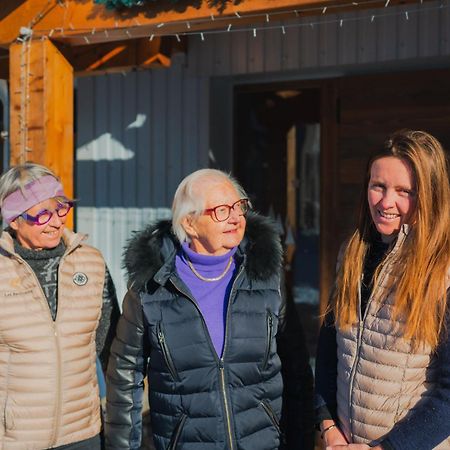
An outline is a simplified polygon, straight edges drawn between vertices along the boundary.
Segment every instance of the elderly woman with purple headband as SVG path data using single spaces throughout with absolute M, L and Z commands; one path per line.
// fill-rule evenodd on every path
M 74 204 L 65 195 L 59 179 L 48 169 L 40 165 L 28 163 L 11 168 L 0 179 L 0 205 L 2 217 L 7 226 L 0 238 L 0 407 L 3 414 L 0 429 L 0 448 L 36 450 L 54 448 L 67 450 L 100 449 L 101 418 L 96 370 L 97 354 L 106 363 L 119 312 L 113 284 L 103 258 L 99 251 L 84 243 L 85 237 L 65 228 L 67 215 Z

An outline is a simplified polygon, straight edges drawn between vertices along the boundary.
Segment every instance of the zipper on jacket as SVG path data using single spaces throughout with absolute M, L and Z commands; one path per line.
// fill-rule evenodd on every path
M 233 282 L 232 286 L 228 300 L 227 313 L 225 328 L 224 345 L 222 356 L 219 361 L 219 370 L 221 381 L 222 392 L 224 401 L 224 406 L 226 418 L 227 432 L 230 450 L 234 450 L 233 435 L 232 428 L 230 411 L 225 381 L 225 373 L 224 360 L 227 347 L 228 339 L 228 333 L 229 325 L 231 314 L 231 307 L 236 291 L 235 289 L 236 283 L 243 271 L 244 267 L 244 263 L 242 263 L 236 276 Z
M 49 313 L 54 327 L 54 332 L 56 345 L 57 359 L 58 370 L 57 375 L 57 401 L 55 409 L 55 426 L 54 431 L 53 442 L 52 446 L 55 446 L 57 442 L 58 432 L 61 422 L 62 417 L 61 416 L 62 405 L 61 392 L 62 388 L 61 365 L 61 352 L 59 340 L 58 331 L 56 324 L 58 317 L 58 305 L 54 322 L 51 316 L 50 308 L 48 308 Z M 61 276 L 60 272 L 62 264 L 63 264 L 67 254 L 68 254 L 68 250 L 66 250 L 66 253 L 62 255 L 58 267 L 57 293 L 61 292 L 60 291 L 60 284 Z M 45 295 L 42 289 L 43 294 L 45 300 Z
M 6 388 L 5 397 L 5 401 L 3 407 L 3 423 L 4 435 L 5 435 L 7 430 L 10 428 L 9 425 L 10 421 L 8 419 L 7 414 L 9 399 L 8 391 Z M 6 375 L 5 386 L 9 386 L 10 378 L 10 373 L 11 371 L 9 370 L 11 362 L 11 353 L 13 352 L 8 352 L 8 356 L 7 367 L 8 369 Z
M 349 399 L 348 406 L 350 430 L 351 436 L 353 439 L 353 416 L 352 412 L 353 398 L 353 384 L 356 373 L 356 368 L 360 358 L 362 334 L 373 297 L 374 297 L 373 293 L 376 288 L 373 287 L 363 315 L 361 317 L 361 284 L 363 277 L 362 273 L 358 286 L 358 327 L 355 357 L 351 370 L 349 380 Z M 391 252 L 387 257 L 383 263 L 378 278 L 378 285 L 381 285 L 385 278 L 388 264 L 393 257 Z
M 230 411 L 225 381 L 224 364 L 224 358 L 227 346 L 228 329 L 229 325 L 231 305 L 235 294 L 235 288 L 237 281 L 240 277 L 244 269 L 244 263 L 242 263 L 236 276 L 233 282 L 228 301 L 225 329 L 224 346 L 221 359 L 218 357 L 213 344 L 202 313 L 198 305 L 194 299 L 180 287 L 178 285 L 174 279 L 170 279 L 175 288 L 190 301 L 192 302 L 198 311 L 202 321 L 204 330 L 209 342 L 212 353 L 218 361 L 220 380 L 220 385 L 224 404 L 226 428 L 226 432 L 229 444 L 229 450 L 234 450 L 233 436 Z
M 180 381 L 178 373 L 173 362 L 173 360 L 169 351 L 163 330 L 160 322 L 158 322 L 157 327 L 157 332 L 158 340 L 162 350 L 164 359 L 167 367 L 173 379 L 177 381 Z
M 260 403 L 263 408 L 271 421 L 279 434 L 281 438 L 282 437 L 282 433 L 278 419 L 275 413 L 271 407 L 267 402 L 263 400 Z
M 264 371 L 267 367 L 268 362 L 270 355 L 271 345 L 273 334 L 273 318 L 272 314 L 270 310 L 268 310 L 267 313 L 266 319 L 267 333 L 266 350 L 263 362 L 262 369 Z
M 61 373 L 61 354 L 58 333 L 56 327 L 54 332 L 56 344 L 57 362 L 58 360 L 57 367 L 58 365 L 57 372 L 57 398 L 55 410 L 55 423 L 54 432 L 52 440 L 52 447 L 56 445 L 57 438 L 58 432 L 60 425 L 62 404 L 60 392 L 62 388 Z
M 224 368 L 224 363 L 223 359 L 220 359 L 219 366 L 221 389 L 223 397 L 224 403 L 226 424 L 227 428 L 227 436 L 230 450 L 234 450 L 233 441 L 230 414 L 228 399 L 226 391 L 225 377 Z
M 199 307 L 193 298 L 177 285 L 176 280 L 171 279 L 172 283 L 177 290 L 190 301 L 192 302 L 198 311 L 202 321 L 204 330 L 210 345 L 212 353 L 218 362 L 220 383 L 220 390 L 222 395 L 224 406 L 225 416 L 226 434 L 229 447 L 229 450 L 234 450 L 232 435 L 231 419 L 229 405 L 226 390 L 223 356 L 219 358 L 212 342 L 206 323 Z M 229 302 L 227 310 L 227 318 L 225 328 L 225 334 L 223 355 L 225 352 L 227 332 L 229 316 L 230 302 L 234 288 L 234 282 L 230 293 Z M 241 272 L 240 271 L 235 280 L 237 279 Z
M 6 414 L 8 403 L 8 395 L 7 393 L 5 400 L 5 402 L 3 408 L 3 418 L 2 416 L 3 429 L 5 433 L 9 430 L 10 427 L 8 426 L 7 413 Z
M 167 450 L 176 450 L 180 436 L 186 420 L 188 415 L 184 414 L 183 413 L 177 424 L 172 435 L 172 437 L 168 447 L 167 446 Z

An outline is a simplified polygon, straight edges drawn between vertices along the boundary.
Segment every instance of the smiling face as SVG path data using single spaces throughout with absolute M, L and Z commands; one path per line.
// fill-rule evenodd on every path
M 381 234 L 383 241 L 388 241 L 395 237 L 403 224 L 409 224 L 415 211 L 416 202 L 415 183 L 414 175 L 408 163 L 401 159 L 389 156 L 377 159 L 372 164 L 370 172 L 370 178 L 368 186 L 368 204 L 373 222 L 377 230 Z
M 55 248 L 60 243 L 63 233 L 67 216 L 61 217 L 55 212 L 48 223 L 40 225 L 29 222 L 20 217 L 11 222 L 10 226 L 16 232 L 17 240 L 24 248 L 38 250 Z M 55 211 L 59 204 L 57 200 L 53 198 L 41 202 L 28 209 L 26 213 L 34 217 L 43 210 Z
M 204 213 L 199 216 L 188 216 L 183 219 L 182 225 L 190 239 L 190 248 L 196 252 L 201 254 L 214 255 L 221 255 L 226 253 L 240 243 L 244 235 L 246 223 L 245 216 L 239 214 L 238 208 L 235 208 L 230 211 L 230 215 L 227 220 L 220 222 L 215 220 L 212 212 L 208 213 Z M 239 194 L 231 183 L 227 181 L 218 182 L 208 185 L 206 180 L 201 187 L 201 191 L 205 197 L 205 209 L 213 208 L 219 205 L 232 205 L 240 199 Z

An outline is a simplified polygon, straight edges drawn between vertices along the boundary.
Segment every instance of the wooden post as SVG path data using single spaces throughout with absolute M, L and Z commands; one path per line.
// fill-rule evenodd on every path
M 47 40 L 31 40 L 20 43 L 15 43 L 10 46 L 10 106 L 11 166 L 29 161 L 47 166 L 61 178 L 67 196 L 73 197 L 74 144 L 73 139 L 74 108 L 73 91 L 73 68 L 54 45 Z M 70 216 L 68 226 L 73 224 Z
M 286 137 L 286 155 L 287 159 L 286 164 L 286 189 L 286 208 L 287 212 L 286 235 L 291 231 L 295 238 L 297 235 L 297 164 L 296 128 L 297 127 L 293 126 L 288 130 Z M 286 243 L 286 251 L 285 255 L 287 264 L 290 266 L 294 256 L 296 246 L 295 242 L 290 244 Z

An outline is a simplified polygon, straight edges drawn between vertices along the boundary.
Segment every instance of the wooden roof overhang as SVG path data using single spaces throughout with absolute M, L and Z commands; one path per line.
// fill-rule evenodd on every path
M 411 0 L 242 0 L 236 4 L 230 1 L 222 11 L 209 7 L 207 0 L 202 0 L 199 7 L 190 6 L 191 1 L 173 3 L 168 0 L 145 2 L 140 6 L 128 9 L 110 10 L 92 0 L 0 0 L 0 78 L 10 78 L 10 144 L 12 164 L 31 160 L 48 165 L 60 175 L 70 195 L 73 181 L 73 75 L 102 73 L 112 71 L 170 65 L 170 57 L 173 52 L 185 49 L 186 41 L 185 37 L 192 33 L 226 30 L 230 25 L 235 28 L 246 27 L 266 21 L 268 13 L 273 21 L 295 19 L 299 16 L 342 12 L 350 10 L 381 7 L 396 3 L 412 3 Z
M 33 29 L 36 37 L 47 35 L 53 30 L 52 39 L 72 45 L 86 45 L 85 36 L 95 30 L 88 40 L 93 44 L 128 38 L 148 37 L 153 33 L 158 34 L 158 26 L 165 23 L 164 34 L 186 32 L 186 23 L 189 22 L 191 31 L 220 28 L 229 23 L 235 25 L 253 23 L 258 20 L 257 14 L 261 14 L 260 21 L 265 20 L 264 15 L 268 13 L 275 14 L 281 20 L 292 18 L 293 10 L 302 15 L 316 15 L 325 8 L 330 13 L 355 9 L 380 7 L 386 5 L 386 0 L 242 0 L 235 4 L 231 2 L 221 11 L 215 8 L 210 8 L 206 0 L 201 1 L 200 7 L 190 6 L 191 1 L 173 3 L 167 0 L 155 2 L 142 2 L 141 6 L 111 11 L 101 4 L 95 4 L 93 0 L 2 0 L 0 7 L 0 46 L 7 46 L 20 36 L 20 28 L 26 26 Z M 409 3 L 406 1 L 392 0 L 392 3 Z M 123 29 L 127 29 L 130 33 L 125 36 Z M 108 34 L 100 33 L 106 29 Z
M 123 70 L 129 68 L 147 68 L 151 66 L 169 66 L 172 52 L 185 49 L 185 36 L 201 31 L 224 30 L 231 25 L 235 29 L 266 21 L 266 14 L 270 13 L 272 20 L 287 20 L 307 15 L 318 15 L 325 11 L 329 14 L 351 10 L 386 6 L 386 0 L 241 0 L 238 4 L 228 3 L 223 11 L 209 7 L 207 1 L 203 0 L 199 7 L 190 6 L 191 1 L 173 3 L 168 0 L 153 2 L 145 2 L 140 6 L 118 10 L 107 9 L 103 4 L 95 4 L 93 0 L 1 0 L 0 5 L 0 50 L 0 76 L 5 77 L 5 63 L 4 50 L 19 39 L 30 37 L 25 33 L 30 30 L 32 39 L 50 39 L 71 63 L 76 74 L 101 73 L 110 70 Z M 411 3 L 411 0 L 388 0 L 388 4 Z

